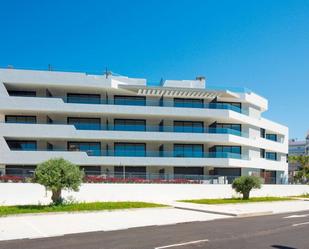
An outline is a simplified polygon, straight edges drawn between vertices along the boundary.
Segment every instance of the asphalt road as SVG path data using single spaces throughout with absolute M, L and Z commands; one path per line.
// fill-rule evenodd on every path
M 95 232 L 48 238 L 7 241 L 0 242 L 0 249 L 87 249 L 188 249 L 186 248 L 195 249 L 199 248 L 212 249 L 218 249 L 222 248 L 233 249 L 242 249 L 246 248 L 255 249 L 275 248 L 280 249 L 309 249 L 309 211 L 284 214 L 245 218 L 233 218 L 201 222 L 194 222 L 163 226 L 158 226 L 135 228 L 125 230 L 105 232 Z

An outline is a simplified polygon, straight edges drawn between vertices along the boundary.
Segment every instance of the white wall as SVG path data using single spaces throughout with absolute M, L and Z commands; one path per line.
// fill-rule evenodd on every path
M 157 202 L 164 201 L 164 202 L 176 200 L 187 199 L 212 198 L 226 198 L 236 196 L 230 185 L 186 184 L 83 184 L 79 192 L 65 192 L 64 197 L 72 196 L 75 200 L 88 202 L 93 201 L 148 201 Z M 50 193 L 46 193 L 45 189 L 41 185 L 28 183 L 0 183 L 0 205 L 29 204 L 48 203 L 50 199 Z M 258 190 L 253 190 L 251 196 L 289 196 L 300 195 L 305 193 L 309 193 L 309 185 L 263 185 L 262 189 Z

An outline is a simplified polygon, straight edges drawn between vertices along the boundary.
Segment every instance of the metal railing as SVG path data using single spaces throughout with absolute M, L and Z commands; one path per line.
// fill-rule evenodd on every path
M 132 172 L 122 171 L 124 172 L 108 172 L 89 170 L 85 167 L 83 169 L 85 173 L 84 182 L 89 183 L 157 183 L 157 184 L 161 183 L 196 184 L 231 184 L 238 176 L 214 175 L 189 174 L 165 173 Z M 31 182 L 33 179 L 35 168 L 31 169 L 25 169 L 21 167 L 19 168 L 11 168 L 7 170 L 6 174 L 0 175 L 0 182 Z M 283 179 L 278 179 L 275 177 L 262 177 L 262 182 L 265 184 L 284 184 Z

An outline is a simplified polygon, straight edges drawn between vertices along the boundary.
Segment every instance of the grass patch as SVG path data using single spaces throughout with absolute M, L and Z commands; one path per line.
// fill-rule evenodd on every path
M 309 193 L 307 193 L 302 195 L 296 196 L 294 197 L 305 198 L 309 198 Z
M 0 206 L 0 216 L 4 216 L 18 214 L 42 213 L 55 212 L 71 212 L 88 211 L 111 210 L 121 209 L 140 208 L 164 207 L 164 205 L 157 204 L 153 203 L 139 202 L 94 202 L 90 203 L 76 203 L 72 204 L 52 205 L 27 205 L 5 206 Z
M 206 199 L 186 200 L 180 200 L 180 202 L 186 202 L 200 204 L 224 204 L 243 203 L 263 202 L 281 201 L 294 200 L 293 198 L 289 197 L 253 197 L 248 200 L 244 200 L 240 198 L 236 198 L 216 199 Z

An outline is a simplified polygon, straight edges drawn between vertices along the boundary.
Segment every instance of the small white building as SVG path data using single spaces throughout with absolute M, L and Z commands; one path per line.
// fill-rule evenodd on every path
M 288 128 L 261 116 L 268 108 L 268 100 L 246 89 L 230 89 L 208 88 L 203 76 L 193 80 L 166 80 L 156 84 L 147 83 L 147 79 L 140 79 L 109 75 L 90 75 L 83 73 L 7 69 L 0 69 L 0 167 L 3 174 L 26 174 L 32 171 L 36 165 L 51 158 L 62 157 L 84 168 L 86 173 L 114 176 L 130 176 L 160 178 L 202 177 L 206 179 L 211 176 L 224 176 L 229 180 L 236 176 L 253 174 L 265 177 L 266 182 L 286 183 L 288 171 L 287 156 L 288 150 Z

